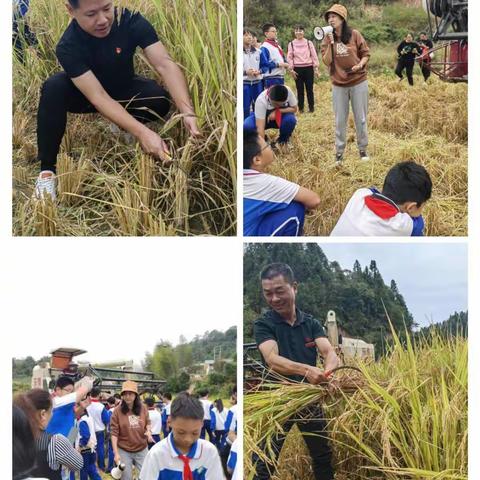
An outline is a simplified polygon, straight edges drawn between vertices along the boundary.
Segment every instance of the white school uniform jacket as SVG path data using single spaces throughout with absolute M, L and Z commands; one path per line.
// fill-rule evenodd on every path
M 210 400 L 204 399 L 200 399 L 200 401 L 202 404 L 204 411 L 204 420 L 210 420 L 211 418 L 211 413 L 212 403 Z
M 389 199 L 381 194 L 376 189 L 362 188 L 354 193 L 337 223 L 330 235 L 333 236 L 418 236 L 422 235 L 423 227 L 423 217 L 413 218 L 406 213 L 402 213 L 397 205 Z
M 285 61 L 280 52 L 276 47 L 267 42 L 263 42 L 260 49 L 265 49 L 268 51 L 269 59 L 277 64 Z M 276 67 L 264 73 L 264 78 L 275 77 L 284 77 L 286 72 L 285 68 L 281 67 Z
M 105 407 L 101 402 L 92 400 L 91 404 L 87 407 L 88 415 L 92 418 L 95 428 L 95 432 L 100 432 L 105 430 L 105 427 L 108 422 L 108 418 L 109 416 Z
M 239 480 L 240 478 L 239 470 L 240 470 L 237 463 L 237 457 L 238 441 L 239 440 L 235 439 L 231 447 L 227 462 L 227 466 L 230 472 L 231 470 L 232 472 L 232 480 Z
M 237 433 L 237 415 L 238 405 L 236 404 L 231 407 L 230 408 L 227 415 L 225 424 L 225 428 L 227 431 L 231 431 Z
M 95 450 L 97 443 L 93 419 L 88 415 L 83 415 L 78 422 L 79 429 L 77 437 L 75 443 L 75 448 L 80 449 L 89 448 Z M 83 426 L 87 425 L 90 435 L 87 445 L 80 446 L 80 441 L 82 434 L 84 430 Z
M 149 408 L 148 412 L 150 420 L 151 426 L 151 431 L 153 435 L 158 435 L 161 433 L 162 425 L 162 417 L 160 412 L 156 409 L 150 410 Z
M 250 69 L 260 70 L 260 64 L 261 50 L 254 47 L 252 47 L 248 50 L 244 49 L 243 54 L 243 81 L 251 83 L 257 83 L 262 80 L 263 76 L 260 74 L 252 77 L 246 75 L 246 71 Z
M 180 453 L 174 445 L 173 433 L 170 433 L 167 438 L 154 445 L 148 453 L 143 463 L 142 469 L 140 473 L 140 480 L 181 480 L 184 467 L 183 461 L 179 457 Z M 195 480 L 224 480 L 224 475 L 219 455 L 215 446 L 207 440 L 199 439 L 192 446 L 187 456 L 190 458 L 190 468 Z
M 225 430 L 225 425 L 227 418 L 227 416 L 229 411 L 226 407 L 220 413 L 216 407 L 214 407 L 211 411 L 211 426 L 212 430 L 221 431 Z
M 52 416 L 46 429 L 47 433 L 54 434 L 61 434 L 69 439 L 72 445 L 77 435 L 74 409 L 76 402 L 76 392 L 71 393 L 61 397 L 55 396 L 52 400 L 53 405 Z

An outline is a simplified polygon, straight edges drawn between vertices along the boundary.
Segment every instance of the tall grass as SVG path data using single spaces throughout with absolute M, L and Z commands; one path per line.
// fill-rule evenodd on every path
M 68 15 L 61 5 L 49 0 L 39 0 L 32 4 L 29 21 L 39 40 L 37 49 L 27 51 L 25 65 L 14 59 L 14 103 L 13 107 L 14 175 L 13 232 L 17 235 L 36 235 L 52 233 L 64 235 L 234 235 L 236 227 L 236 211 L 235 62 L 236 3 L 229 0 L 137 0 L 115 2 L 118 6 L 140 11 L 152 23 L 172 57 L 184 71 L 202 135 L 198 142 L 189 140 L 180 115 L 175 112 L 165 123 L 157 122 L 152 127 L 170 144 L 175 162 L 169 167 L 147 160 L 138 146 L 123 145 L 120 138 L 111 134 L 107 124 L 99 115 L 70 115 L 60 154 L 58 167 L 60 203 L 52 206 L 56 229 L 40 228 L 31 213 L 37 208 L 30 199 L 38 167 L 34 160 L 36 156 L 35 122 L 41 84 L 52 74 L 60 70 L 54 53 L 55 46 L 68 23 Z M 152 78 L 156 76 L 140 52 L 135 59 L 137 73 Z
M 390 480 L 407 479 L 467 479 L 467 447 L 468 443 L 467 414 L 467 340 L 461 337 L 443 337 L 436 333 L 415 342 L 407 335 L 404 342 L 392 331 L 392 347 L 387 357 L 374 364 L 359 364 L 364 380 L 355 393 L 342 393 L 333 398 L 320 387 L 303 384 L 270 386 L 270 391 L 245 395 L 245 448 L 246 478 L 252 478 L 251 452 L 260 450 L 259 445 L 280 429 L 286 415 L 292 416 L 307 405 L 322 402 L 326 403 L 325 411 L 329 421 L 330 436 L 339 478 L 357 479 L 378 478 Z M 309 478 L 308 473 L 291 477 L 282 473 L 288 470 L 305 471 L 305 452 L 298 445 L 298 432 L 291 432 L 297 442 L 287 442 L 278 465 L 280 478 Z

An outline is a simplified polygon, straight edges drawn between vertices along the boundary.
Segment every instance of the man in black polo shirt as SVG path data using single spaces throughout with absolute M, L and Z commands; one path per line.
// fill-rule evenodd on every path
M 91 113 L 97 111 L 116 125 L 137 138 L 143 150 L 165 162 L 170 162 L 168 147 L 159 135 L 144 124 L 165 116 L 170 108 L 170 96 L 183 117 L 184 124 L 192 136 L 200 135 L 184 75 L 160 41 L 153 27 L 140 13 L 114 7 L 112 0 L 68 0 L 67 9 L 73 19 L 61 38 L 56 49 L 56 55 L 64 71 L 49 78 L 43 84 L 37 118 L 38 155 L 41 165 L 41 171 L 37 180 L 35 192 L 38 198 L 43 198 L 46 191 L 54 200 L 56 193 L 55 181 L 56 159 L 66 127 L 67 112 L 80 113 Z M 164 81 L 168 92 L 155 81 L 135 75 L 133 57 L 137 47 L 142 48 L 147 60 Z
M 265 362 L 270 369 L 294 381 L 307 381 L 312 384 L 329 383 L 328 377 L 324 373 L 337 367 L 339 363 L 336 353 L 326 337 L 325 331 L 318 320 L 296 308 L 297 283 L 295 282 L 293 272 L 287 264 L 276 263 L 267 266 L 260 275 L 264 297 L 271 309 L 255 322 L 254 327 L 255 340 Z M 326 425 L 320 406 L 307 409 L 297 416 L 303 420 L 289 420 L 283 427 L 286 434 L 295 423 L 303 434 L 313 462 L 313 468 L 316 480 L 334 480 L 334 473 L 331 461 L 331 453 L 326 432 Z M 269 480 L 273 474 L 269 469 L 267 464 L 255 455 L 253 460 L 256 465 L 255 480 Z M 273 450 L 279 455 L 285 439 L 285 435 L 279 434 L 272 442 Z M 323 357 L 325 370 L 316 367 L 318 353 Z

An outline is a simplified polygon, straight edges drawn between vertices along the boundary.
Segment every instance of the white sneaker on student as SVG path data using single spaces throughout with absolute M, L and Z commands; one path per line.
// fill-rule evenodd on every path
M 46 198 L 46 195 L 49 195 L 52 201 L 56 201 L 56 177 L 53 171 L 46 170 L 45 171 L 41 171 L 36 181 L 34 193 L 34 197 L 37 199 L 42 200 Z

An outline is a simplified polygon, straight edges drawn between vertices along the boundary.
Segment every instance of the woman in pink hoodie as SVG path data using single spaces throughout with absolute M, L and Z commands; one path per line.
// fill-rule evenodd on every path
M 309 112 L 314 112 L 314 94 L 313 90 L 314 78 L 314 72 L 318 77 L 319 60 L 313 43 L 304 37 L 305 31 L 303 26 L 299 25 L 295 27 L 295 39 L 288 43 L 288 48 L 287 59 L 289 68 L 293 75 L 296 83 L 298 104 L 301 113 L 304 109 L 304 92 L 306 88 Z

